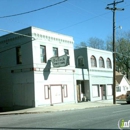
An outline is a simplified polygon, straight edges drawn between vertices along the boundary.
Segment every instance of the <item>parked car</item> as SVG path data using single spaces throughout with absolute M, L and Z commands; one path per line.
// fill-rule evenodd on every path
M 130 103 L 130 90 L 128 90 L 126 94 L 126 102 L 129 103 Z

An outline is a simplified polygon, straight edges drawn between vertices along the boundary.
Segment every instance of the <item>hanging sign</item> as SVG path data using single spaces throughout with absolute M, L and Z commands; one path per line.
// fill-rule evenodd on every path
M 57 68 L 60 67 L 64 67 L 68 65 L 69 65 L 69 56 L 68 55 L 64 55 L 62 56 L 56 57 L 52 57 L 51 59 L 53 66 L 53 67 Z

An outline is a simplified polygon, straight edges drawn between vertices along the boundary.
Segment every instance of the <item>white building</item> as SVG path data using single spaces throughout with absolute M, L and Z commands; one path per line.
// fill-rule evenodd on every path
M 73 46 L 74 42 L 72 37 L 60 34 L 37 28 L 33 27 L 29 27 L 18 31 L 14 33 L 11 33 L 0 37 L 0 100 L 0 106 L 7 109 L 20 107 L 34 107 L 46 105 L 51 105 L 59 103 L 72 103 L 82 101 L 82 98 L 86 100 L 85 97 L 88 100 L 93 101 L 112 98 L 112 82 L 113 74 L 112 53 L 107 51 L 100 50 L 87 47 L 74 50 Z
M 88 47 L 84 48 L 76 49 L 74 50 L 75 54 L 75 58 L 76 68 L 75 78 L 77 81 L 77 100 L 79 101 L 83 100 L 82 99 L 84 95 L 88 100 L 93 101 L 107 99 L 112 99 L 113 97 L 112 91 L 113 77 L 113 62 L 112 53 L 110 52 L 91 48 Z
M 74 74 L 75 68 L 73 45 L 74 42 L 72 37 L 52 32 L 37 28 L 33 27 L 30 27 L 16 32 L 13 34 L 11 33 L 0 37 L 0 95 L 0 104 L 2 107 L 6 107 L 10 108 L 15 107 L 35 107 L 45 105 L 50 105 L 58 103 L 70 103 L 76 101 L 76 95 Z M 58 57 L 66 54 L 70 57 L 69 61 L 69 65 L 62 67 L 56 68 L 52 65 L 51 58 L 54 57 Z M 61 60 L 65 61 L 65 57 L 61 57 L 60 61 Z M 57 63 L 57 59 L 53 59 L 55 63 L 55 66 Z

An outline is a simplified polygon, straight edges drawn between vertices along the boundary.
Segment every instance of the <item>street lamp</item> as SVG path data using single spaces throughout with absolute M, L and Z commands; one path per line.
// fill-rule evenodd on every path
M 122 26 L 119 26 L 120 29 L 122 29 Z

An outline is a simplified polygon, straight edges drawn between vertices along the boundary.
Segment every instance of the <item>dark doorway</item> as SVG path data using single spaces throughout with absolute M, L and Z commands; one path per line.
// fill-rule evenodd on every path
M 106 89 L 105 85 L 100 85 L 101 89 L 101 99 L 104 100 L 106 99 Z
M 84 81 L 81 81 L 81 93 L 84 94 L 85 94 L 85 92 Z

